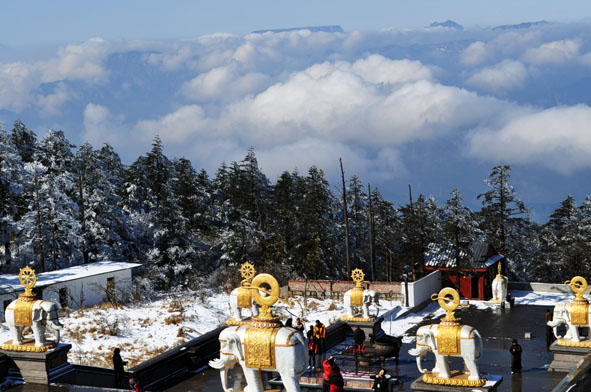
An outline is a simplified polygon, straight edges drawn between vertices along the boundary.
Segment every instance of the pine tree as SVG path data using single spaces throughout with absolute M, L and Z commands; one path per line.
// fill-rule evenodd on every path
M 9 135 L 0 126 L 0 199 L 2 202 L 0 204 L 0 246 L 3 246 L 4 251 L 0 259 L 0 265 L 5 265 L 12 262 L 11 247 L 11 238 L 17 231 L 16 224 L 18 217 L 18 209 L 17 207 L 23 187 L 23 164 L 20 156 L 12 144 Z
M 445 235 L 445 241 L 453 246 L 456 262 L 456 267 L 455 265 L 457 288 L 459 292 L 460 273 L 461 269 L 465 267 L 471 258 L 471 244 L 476 240 L 479 229 L 474 214 L 463 202 L 463 198 L 458 188 L 451 191 L 451 197 L 447 202 L 444 208 L 445 222 L 443 226 Z
M 507 165 L 494 167 L 488 179 L 484 181 L 491 190 L 477 196 L 478 199 L 482 199 L 483 208 L 480 212 L 482 223 L 481 227 L 484 232 L 487 239 L 495 248 L 500 253 L 505 256 L 506 260 L 510 260 L 515 264 L 514 268 L 517 269 L 526 261 L 517 258 L 517 254 L 513 251 L 519 240 L 517 232 L 522 230 L 527 224 L 528 219 L 528 212 L 524 206 L 523 202 L 518 198 L 512 186 L 508 183 L 511 172 L 511 167 Z M 505 273 L 509 273 L 507 271 L 505 265 Z
M 584 275 L 588 267 L 582 262 L 584 260 L 580 229 L 582 221 L 581 210 L 577 207 L 575 199 L 569 194 L 566 199 L 561 202 L 561 206 L 552 213 L 549 220 L 542 228 L 542 241 L 545 253 L 553 262 L 554 267 L 553 269 L 557 277 L 562 277 L 562 280 L 579 275 Z

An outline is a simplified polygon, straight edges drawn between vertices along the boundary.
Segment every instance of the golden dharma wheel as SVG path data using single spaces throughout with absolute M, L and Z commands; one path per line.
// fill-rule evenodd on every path
M 37 280 L 34 270 L 29 267 L 25 267 L 25 268 L 20 269 L 19 275 L 18 275 L 21 285 L 29 289 L 34 288 Z
M 251 287 L 256 289 L 252 291 L 252 296 L 255 301 L 261 306 L 265 306 L 269 307 L 273 305 L 278 301 L 280 292 L 280 287 L 278 282 L 272 275 L 263 273 L 255 276 L 251 283 Z M 262 284 L 267 284 L 270 288 L 269 296 L 265 297 L 261 295 L 258 289 Z
M 245 262 L 240 268 L 241 276 L 242 274 L 243 279 L 251 279 L 253 278 L 255 274 L 255 270 L 254 266 L 250 263 L 249 262 Z
M 356 282 L 363 282 L 365 274 L 364 273 L 361 269 L 356 269 L 354 270 L 353 270 L 351 275 L 352 279 Z

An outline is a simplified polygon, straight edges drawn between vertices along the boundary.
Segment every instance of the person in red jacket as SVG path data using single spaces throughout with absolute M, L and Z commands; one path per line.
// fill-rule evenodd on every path
M 322 391 L 325 392 L 330 392 L 330 382 L 329 377 L 331 373 L 332 369 L 336 364 L 333 356 L 330 356 L 329 358 L 323 361 L 323 369 L 324 367 L 323 380 Z
M 339 367 L 335 364 L 333 364 L 329 377 L 330 387 L 330 388 L 329 392 L 344 392 L 344 380 L 340 371 Z

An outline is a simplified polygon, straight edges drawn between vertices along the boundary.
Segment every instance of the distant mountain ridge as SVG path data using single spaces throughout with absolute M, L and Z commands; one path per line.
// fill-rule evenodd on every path
M 525 29 L 530 28 L 535 26 L 539 26 L 548 24 L 549 22 L 542 20 L 543 21 L 529 22 L 524 22 L 519 24 L 513 25 L 504 25 L 498 26 L 493 28 L 493 30 L 500 30 L 521 29 Z
M 273 33 L 277 33 L 295 31 L 304 30 L 308 30 L 312 32 L 317 32 L 340 33 L 344 33 L 344 31 L 340 25 L 334 25 L 332 26 L 314 26 L 300 27 L 288 28 L 272 29 L 256 30 L 251 32 L 254 34 L 260 34 L 269 32 Z
M 429 27 L 428 25 L 429 28 L 438 27 L 453 28 L 451 29 L 464 30 L 463 26 L 451 20 L 446 20 L 448 21 L 440 22 L 433 22 Z

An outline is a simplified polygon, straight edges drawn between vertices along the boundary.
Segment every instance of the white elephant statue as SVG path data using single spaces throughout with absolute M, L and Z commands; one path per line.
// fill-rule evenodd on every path
M 363 299 L 361 307 L 362 307 L 362 318 L 369 319 L 370 317 L 369 310 L 369 306 L 373 303 L 376 307 L 376 317 L 379 310 L 379 294 L 372 290 L 364 289 L 362 297 Z M 353 307 L 356 304 L 352 304 L 351 297 L 354 289 L 349 290 L 345 292 L 344 297 L 344 304 L 347 313 L 347 317 L 351 318 L 355 317 L 353 313 Z
M 232 289 L 230 296 L 230 305 L 232 317 L 236 321 L 242 321 L 246 319 L 242 314 L 242 309 L 249 308 L 251 315 L 251 319 L 259 315 L 259 305 L 253 299 L 251 293 L 256 289 L 244 287 Z M 249 294 L 245 304 L 240 302 L 245 301 L 246 296 L 239 300 L 239 295 L 245 293 Z M 268 297 L 268 294 L 260 290 L 259 289 L 259 294 L 264 297 Z M 247 290 L 246 293 L 242 291 Z
M 568 340 L 574 342 L 579 342 L 584 340 L 580 337 L 578 327 L 585 327 L 591 325 L 591 305 L 587 304 L 586 319 L 582 319 L 579 315 L 580 319 L 576 320 L 571 311 L 571 302 L 564 302 L 556 305 L 553 312 L 553 320 L 547 322 L 547 325 L 553 328 L 553 332 L 556 338 Z M 567 330 L 565 336 L 559 336 L 557 329 L 562 324 L 566 324 Z
M 501 302 L 505 302 L 507 295 L 507 291 L 508 277 L 498 274 L 492 282 L 492 294 L 493 296 L 492 301 Z
M 56 304 L 52 302 L 43 300 L 35 300 L 31 309 L 31 317 L 24 316 L 25 321 L 19 319 L 19 317 L 15 317 L 15 309 L 19 300 L 14 300 L 8 306 L 5 311 L 5 319 L 11 334 L 13 345 L 23 345 L 22 328 L 29 325 L 33 330 L 35 343 L 35 347 L 42 347 L 46 345 L 45 332 L 46 326 L 50 326 L 54 331 L 56 335 L 56 339 L 55 344 L 58 344 L 60 339 L 60 331 L 63 326 L 58 319 L 58 308 Z
M 232 368 L 237 364 L 241 364 L 247 384 L 244 392 L 264 392 L 261 374 L 261 370 L 278 372 L 281 377 L 286 392 L 300 392 L 299 377 L 305 372 L 307 363 L 307 348 L 303 334 L 287 327 L 273 328 L 270 336 L 274 336 L 274 352 L 270 355 L 274 355 L 274 367 L 263 366 L 249 367 L 250 362 L 260 356 L 260 347 L 249 347 L 249 342 L 244 338 L 247 333 L 248 325 L 227 327 L 219 334 L 220 348 L 220 358 L 210 361 L 209 365 L 213 368 L 220 370 L 221 383 L 224 392 L 234 392 L 228 385 L 228 370 Z
M 422 358 L 429 350 L 435 355 L 436 361 L 435 365 L 431 372 L 437 373 L 439 378 L 451 378 L 451 373 L 449 363 L 449 355 L 462 357 L 465 363 L 465 367 L 469 372 L 468 380 L 479 380 L 480 378 L 477 362 L 483 350 L 483 344 L 482 339 L 477 330 L 472 327 L 467 325 L 459 326 L 461 329 L 459 338 L 459 349 L 456 354 L 446 354 L 439 345 L 437 333 L 440 326 L 439 324 L 421 326 L 417 331 L 416 343 L 417 347 L 409 350 L 409 354 L 416 357 L 417 367 L 422 374 L 428 371 L 422 367 Z

